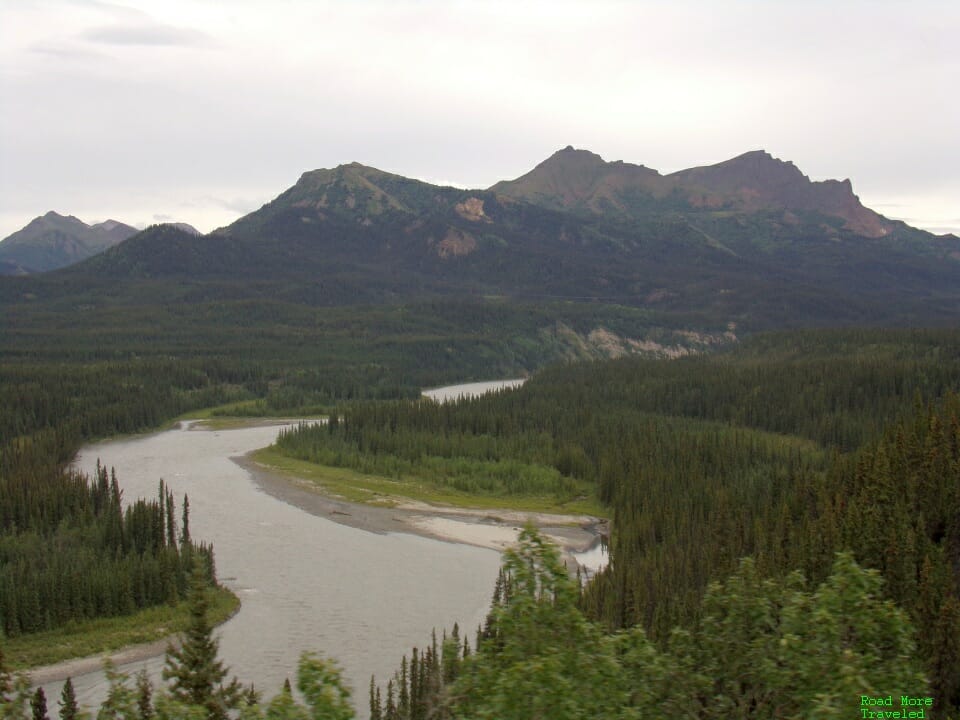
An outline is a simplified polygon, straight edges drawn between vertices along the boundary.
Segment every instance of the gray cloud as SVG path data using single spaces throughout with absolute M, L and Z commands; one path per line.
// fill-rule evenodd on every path
M 104 0 L 50 0 L 17 3 L 0 1 L 7 41 L 0 49 L 0 96 L 18 112 L 0 113 L 0 231 L 11 232 L 47 209 L 128 220 L 165 214 L 209 230 L 261 206 L 310 169 L 356 161 L 403 175 L 476 188 L 519 176 L 568 143 L 665 172 L 723 161 L 757 146 L 794 163 L 813 180 L 849 177 L 865 205 L 939 227 L 952 226 L 960 190 L 960 107 L 956 93 L 947 93 L 960 70 L 952 42 L 960 30 L 960 2 L 922 0 L 906 5 L 859 0 L 806 3 L 692 0 L 582 3 L 544 0 L 448 3 L 443 0 L 298 0 L 241 2 L 136 0 L 131 7 Z
M 209 36 L 196 30 L 155 23 L 145 24 L 131 25 L 109 25 L 92 28 L 83 32 L 80 37 L 91 42 L 110 45 L 131 46 L 163 46 L 202 47 L 210 44 Z

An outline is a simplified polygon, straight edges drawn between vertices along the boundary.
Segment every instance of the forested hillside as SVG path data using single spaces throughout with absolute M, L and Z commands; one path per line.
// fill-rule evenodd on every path
M 147 293 L 142 304 L 91 311 L 86 307 L 8 307 L 0 340 L 0 582 L 0 624 L 5 638 L 28 638 L 87 618 L 121 615 L 183 597 L 185 590 L 180 514 L 166 494 L 146 506 L 123 504 L 109 482 L 105 490 L 100 477 L 85 479 L 64 469 L 82 443 L 92 439 L 153 429 L 183 413 L 216 406 L 224 413 L 255 415 L 326 411 L 337 403 L 361 399 L 414 397 L 423 385 L 489 373 L 525 374 L 551 359 L 604 356 L 612 338 L 642 337 L 672 353 L 724 341 L 722 335 L 692 339 L 659 327 L 650 313 L 620 308 L 510 306 L 494 302 L 425 303 L 406 307 L 314 309 L 278 302 L 212 302 L 194 306 L 154 304 Z M 599 322 L 607 328 L 603 344 L 588 340 Z M 173 537 L 157 528 L 172 520 L 177 525 Z M 182 488 L 169 488 L 182 509 Z
M 735 325 L 745 331 L 814 326 L 949 326 L 957 322 L 960 239 L 950 235 L 938 236 L 883 217 L 862 205 L 847 181 L 811 182 L 796 166 L 756 151 L 717 165 L 662 176 L 642 166 L 605 162 L 594 154 L 569 148 L 559 151 L 524 176 L 480 191 L 438 186 L 353 163 L 310 171 L 268 204 L 207 235 L 197 236 L 172 225 L 152 226 L 104 252 L 72 266 L 39 277 L 9 277 L 0 282 L 0 301 L 14 309 L 130 306 L 263 301 L 316 308 L 493 298 L 528 304 L 557 302 L 628 306 L 661 314 L 671 330 L 696 330 L 689 319 L 705 320 L 714 329 Z
M 63 465 L 84 439 L 153 427 L 188 410 L 224 404 L 223 412 L 331 411 L 331 423 L 302 429 L 281 438 L 279 448 L 289 455 L 402 480 L 411 478 L 467 494 L 540 499 L 556 504 L 601 503 L 612 517 L 611 566 L 576 596 L 577 611 L 619 663 L 630 657 L 661 658 L 630 671 L 658 673 L 659 663 L 680 663 L 658 678 L 690 701 L 691 717 L 723 717 L 722 705 L 703 704 L 713 690 L 678 684 L 688 662 L 698 662 L 697 683 L 707 683 L 716 640 L 708 625 L 715 613 L 739 613 L 751 603 L 782 610 L 797 570 L 806 580 L 807 599 L 795 598 L 799 617 L 818 602 L 831 603 L 836 583 L 861 586 L 850 602 L 896 601 L 899 611 L 877 604 L 873 621 L 909 637 L 854 647 L 859 668 L 883 678 L 913 677 L 911 668 L 923 668 L 941 717 L 957 704 L 960 610 L 958 608 L 960 335 L 954 330 L 803 331 L 753 336 L 742 344 L 708 355 L 665 360 L 626 357 L 598 362 L 572 362 L 605 355 L 587 342 L 600 312 L 608 332 L 660 339 L 659 349 L 710 347 L 694 338 L 653 326 L 644 311 L 566 307 L 566 322 L 547 325 L 550 311 L 477 302 L 412 308 L 289 310 L 290 306 L 227 303 L 203 306 L 218 343 L 194 346 L 204 327 L 195 318 L 179 327 L 170 312 L 148 307 L 111 309 L 115 324 L 82 319 L 68 327 L 13 323 L 4 342 L 0 449 L 4 513 L 4 634 L 31 633 L 73 617 L 123 612 L 185 592 L 185 555 L 206 552 L 200 545 L 185 551 L 182 520 L 168 488 L 155 501 L 121 509 L 109 472 L 89 482 L 63 471 Z M 442 405 L 411 398 L 419 385 L 487 370 L 493 373 L 532 369 L 550 359 L 562 361 L 536 374 L 518 391 Z M 481 713 L 480 690 L 506 666 L 457 697 L 465 713 Z M 837 550 L 883 575 L 881 591 L 848 563 L 837 565 Z M 782 717 L 764 701 L 742 698 L 744 717 Z M 884 675 L 892 666 L 870 654 L 885 646 L 907 675 Z M 777 678 L 760 673 L 746 695 L 758 697 Z M 837 646 L 828 634 L 797 647 L 827 649 Z M 620 630 L 633 638 L 630 650 L 604 638 Z M 673 645 L 674 627 L 693 635 L 686 649 Z M 732 647 L 750 628 L 724 630 Z M 799 664 L 791 677 L 813 687 Z M 621 710 L 662 696 L 629 699 Z M 784 654 L 775 663 L 801 662 L 800 655 Z M 429 662 L 441 664 L 443 652 L 432 651 Z M 703 597 L 715 580 L 726 586 Z M 770 638 L 761 632 L 755 642 L 766 647 Z M 135 316 L 161 321 L 132 323 Z
M 912 615 L 923 660 L 940 708 L 955 704 L 960 664 L 957 567 L 960 562 L 960 401 L 960 336 L 955 332 L 879 331 L 812 333 L 758 337 L 730 353 L 667 362 L 630 359 L 556 367 L 536 375 L 522 389 L 457 403 L 381 403 L 343 408 L 337 421 L 325 427 L 303 427 L 281 438 L 277 447 L 295 457 L 469 488 L 475 492 L 568 495 L 585 482 L 612 513 L 611 565 L 586 588 L 580 606 L 610 629 L 643 626 L 655 641 L 665 644 L 673 627 L 694 625 L 702 613 L 701 598 L 709 583 L 727 577 L 747 555 L 762 576 L 780 577 L 798 569 L 813 583 L 825 582 L 838 550 L 852 550 L 857 561 L 882 572 L 885 595 Z M 537 487 L 524 477 L 554 478 Z M 499 467 L 528 468 L 523 472 L 490 472 Z

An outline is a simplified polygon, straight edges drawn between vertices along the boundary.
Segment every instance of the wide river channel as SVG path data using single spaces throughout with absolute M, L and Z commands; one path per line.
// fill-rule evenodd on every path
M 218 629 L 221 658 L 243 683 L 254 681 L 267 699 L 277 692 L 287 676 L 294 682 L 300 652 L 309 650 L 338 660 L 353 691 L 358 717 L 367 718 L 367 688 L 372 673 L 383 686 L 412 646 L 424 647 L 435 627 L 438 633 L 458 621 L 473 644 L 473 633 L 486 614 L 500 562 L 497 551 L 402 533 L 375 533 L 342 525 L 267 494 L 253 475 L 233 460 L 275 441 L 280 425 L 224 430 L 205 430 L 183 423 L 175 429 L 135 438 L 104 442 L 84 447 L 74 462 L 77 468 L 93 473 L 97 460 L 116 470 L 125 503 L 155 495 L 161 477 L 174 490 L 180 512 L 184 493 L 189 494 L 191 535 L 214 545 L 219 580 L 239 595 L 242 605 L 239 613 Z M 81 703 L 93 709 L 105 698 L 106 681 L 102 670 L 72 677 Z M 163 654 L 119 667 L 132 675 L 144 666 L 159 683 Z M 54 708 L 63 683 L 44 683 L 45 693 Z

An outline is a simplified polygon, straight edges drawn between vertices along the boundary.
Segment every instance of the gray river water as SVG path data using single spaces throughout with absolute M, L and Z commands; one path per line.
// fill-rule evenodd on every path
M 422 394 L 438 402 L 443 403 L 462 398 L 470 398 L 497 390 L 519 387 L 526 382 L 525 378 L 503 380 L 485 381 L 447 386 L 432 389 L 424 390 Z
M 268 699 L 279 690 L 286 676 L 294 680 L 299 653 L 308 649 L 338 660 L 352 689 L 359 718 L 367 718 L 367 687 L 372 673 L 384 684 L 413 645 L 424 647 L 433 628 L 451 628 L 456 620 L 471 638 L 487 610 L 500 561 L 498 552 L 401 533 L 378 534 L 341 525 L 286 503 L 260 490 L 251 475 L 230 459 L 274 442 L 278 426 L 215 431 L 181 428 L 140 437 L 100 443 L 82 448 L 75 466 L 92 473 L 98 457 L 105 466 L 115 468 L 126 504 L 140 497 L 154 497 L 161 477 L 174 490 L 180 512 L 184 492 L 189 494 L 192 537 L 213 543 L 219 579 L 241 597 L 240 613 L 218 629 L 221 657 L 242 682 L 254 681 Z M 105 695 L 106 682 L 102 670 L 72 678 L 81 704 L 96 708 Z M 163 655 L 119 668 L 133 674 L 145 666 L 157 682 L 163 665 Z M 63 683 L 44 684 L 46 694 L 54 708 Z

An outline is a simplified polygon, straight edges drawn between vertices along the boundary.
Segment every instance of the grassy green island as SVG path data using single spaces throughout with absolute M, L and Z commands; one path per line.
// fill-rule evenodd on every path
M 393 507 L 409 501 L 421 502 L 440 507 L 444 506 L 462 508 L 591 515 L 606 518 L 609 514 L 597 500 L 591 487 L 583 487 L 581 493 L 571 497 L 562 497 L 551 494 L 483 494 L 460 490 L 436 480 L 429 480 L 414 474 L 400 474 L 390 477 L 380 474 L 364 472 L 350 468 L 331 466 L 287 456 L 273 446 L 253 452 L 250 456 L 255 462 L 280 475 L 306 482 L 323 494 L 350 502 L 387 507 Z

